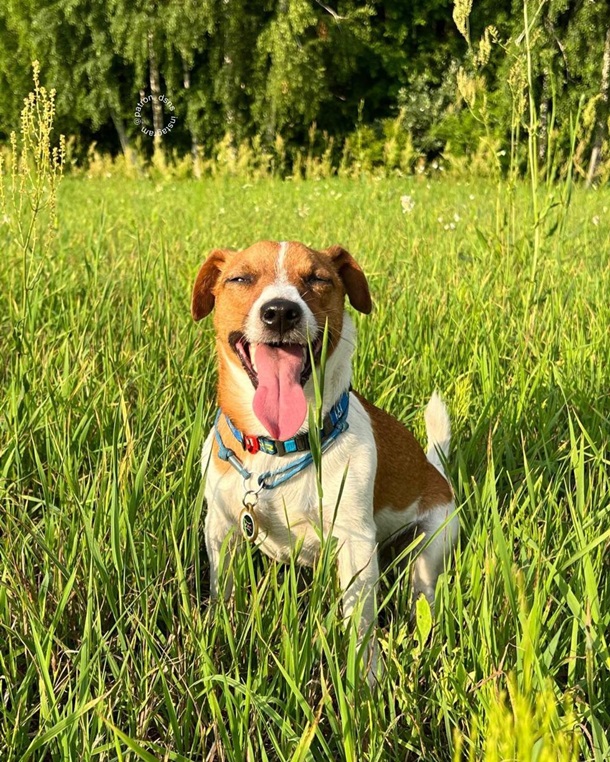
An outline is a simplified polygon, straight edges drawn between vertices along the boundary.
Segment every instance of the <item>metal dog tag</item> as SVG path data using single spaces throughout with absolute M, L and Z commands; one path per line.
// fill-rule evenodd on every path
M 239 522 L 241 531 L 245 539 L 249 542 L 254 542 L 258 535 L 259 527 L 258 522 L 254 508 L 258 502 L 258 497 L 256 493 L 252 491 L 248 491 L 244 496 L 242 503 L 244 507 L 240 513 Z

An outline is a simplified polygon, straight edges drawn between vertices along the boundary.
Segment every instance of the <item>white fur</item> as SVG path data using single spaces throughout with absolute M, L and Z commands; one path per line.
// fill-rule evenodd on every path
M 435 507 L 418 520 L 418 528 L 424 533 L 426 540 L 414 562 L 412 579 L 414 600 L 423 593 L 431 606 L 434 606 L 436 580 L 444 568 L 447 558 L 457 539 L 459 528 L 459 524 L 454 501 L 447 504 Z M 430 398 L 424 414 L 428 441 L 427 459 L 446 478 L 443 462 L 448 458 L 450 450 L 451 427 L 448 412 L 439 394 L 435 391 Z
M 456 541 L 459 529 L 459 524 L 453 501 L 447 504 L 438 506 L 427 512 L 423 518 L 418 521 L 418 527 L 425 535 L 423 546 L 414 561 L 412 579 L 414 600 L 421 594 L 425 595 L 431 607 L 434 608 L 436 582 L 439 575 L 443 570 L 448 556 Z
M 278 257 L 276 264 L 276 270 L 277 276 L 279 281 L 283 282 L 287 282 L 287 274 L 285 268 L 285 258 L 288 248 L 289 244 L 286 242 L 281 242 L 279 246 Z
M 382 508 L 375 513 L 375 520 L 377 531 L 377 537 L 380 546 L 396 538 L 401 534 L 409 527 L 417 523 L 418 515 L 419 499 L 407 508 L 400 511 L 393 507 Z
M 448 458 L 450 449 L 451 426 L 449 416 L 446 408 L 439 394 L 435 391 L 432 395 L 426 408 L 424 415 L 428 440 L 427 459 L 445 476 L 440 454 L 446 459 Z

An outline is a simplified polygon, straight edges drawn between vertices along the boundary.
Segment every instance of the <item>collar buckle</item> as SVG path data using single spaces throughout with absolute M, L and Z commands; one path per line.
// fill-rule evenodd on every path
M 255 454 L 259 451 L 260 447 L 258 437 L 254 436 L 244 435 L 244 441 L 243 445 L 245 450 L 251 454 Z

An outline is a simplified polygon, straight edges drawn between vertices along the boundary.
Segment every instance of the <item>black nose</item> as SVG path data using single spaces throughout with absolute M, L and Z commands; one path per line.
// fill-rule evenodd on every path
M 303 313 L 301 308 L 297 303 L 284 299 L 273 299 L 262 305 L 260 309 L 260 316 L 263 323 L 272 330 L 277 332 L 282 335 L 296 326 L 302 318 Z

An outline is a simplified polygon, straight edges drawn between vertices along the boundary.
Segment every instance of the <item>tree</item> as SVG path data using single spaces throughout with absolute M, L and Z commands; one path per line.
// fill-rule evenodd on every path
M 26 16 L 23 12 L 23 5 L 17 0 L 8 0 L 0 6 L 0 91 L 3 95 L 0 99 L 0 139 L 6 139 L 11 131 L 18 129 L 21 110 L 23 106 L 23 98 L 31 88 L 31 65 L 32 59 L 27 42 L 28 28 Z
M 609 104 L 610 76 L 610 25 L 606 31 L 599 96 L 599 101 L 597 109 L 597 115 L 594 141 L 587 178 L 587 186 L 592 185 L 600 158 L 603 143 L 607 136 L 608 132 Z

